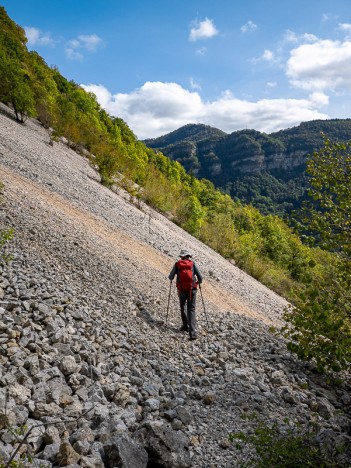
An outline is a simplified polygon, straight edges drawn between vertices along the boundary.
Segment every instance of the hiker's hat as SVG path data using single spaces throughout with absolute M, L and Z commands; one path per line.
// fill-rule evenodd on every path
M 182 257 L 192 257 L 192 256 L 186 249 L 182 249 L 180 252 L 179 256 Z

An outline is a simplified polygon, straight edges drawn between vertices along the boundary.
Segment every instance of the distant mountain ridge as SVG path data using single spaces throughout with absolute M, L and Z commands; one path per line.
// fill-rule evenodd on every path
M 351 119 L 332 119 L 305 122 L 296 127 L 269 134 L 247 129 L 228 134 L 216 128 L 201 124 L 189 124 L 159 138 L 143 140 L 147 146 L 163 153 L 171 159 L 179 161 L 186 169 L 197 177 L 209 179 L 218 187 L 229 193 L 234 198 L 238 198 L 244 202 L 251 203 L 265 213 L 275 213 L 283 215 L 298 207 L 305 195 L 306 178 L 305 173 L 306 156 L 323 147 L 324 136 L 333 141 L 345 142 L 351 139 Z

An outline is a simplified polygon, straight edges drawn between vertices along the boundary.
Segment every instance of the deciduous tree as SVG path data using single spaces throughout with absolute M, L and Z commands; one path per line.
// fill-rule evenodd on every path
M 351 174 L 351 142 L 345 144 L 333 143 L 326 139 L 324 148 L 309 157 L 307 163 L 307 172 L 310 178 L 310 190 L 311 202 L 305 207 L 304 214 L 305 227 L 315 238 L 321 247 L 334 253 L 334 262 L 322 279 L 313 280 L 306 291 L 297 295 L 296 305 L 284 315 L 289 324 L 282 330 L 290 340 L 289 348 L 298 354 L 300 358 L 315 361 L 319 370 L 331 369 L 337 371 L 350 368 L 351 364 L 351 281 L 350 277 L 351 267 L 351 194 L 350 190 Z

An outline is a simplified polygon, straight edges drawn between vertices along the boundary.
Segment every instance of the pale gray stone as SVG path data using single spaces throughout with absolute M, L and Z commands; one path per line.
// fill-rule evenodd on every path
M 161 421 L 154 421 L 147 424 L 148 433 L 147 434 L 147 439 L 149 455 L 150 459 L 155 463 L 163 464 L 166 466 L 172 466 L 182 468 L 186 468 L 191 466 L 188 443 L 185 435 L 180 431 L 173 430 L 170 425 Z
M 60 369 L 65 376 L 67 376 L 73 373 L 79 372 L 80 368 L 73 356 L 64 356 L 61 360 L 60 365 Z
M 334 416 L 335 409 L 331 403 L 325 398 L 321 398 L 319 399 L 318 400 L 318 413 L 325 419 L 329 419 Z
M 160 401 L 158 399 L 152 398 L 150 398 L 145 401 L 145 406 L 151 409 L 151 411 L 155 411 L 159 410 L 160 405 Z
M 125 434 L 124 434 L 111 438 L 104 446 L 104 450 L 107 457 L 109 466 L 113 467 L 116 466 L 123 468 L 146 468 L 148 461 L 148 455 L 145 449 L 140 445 L 136 443 L 129 437 Z

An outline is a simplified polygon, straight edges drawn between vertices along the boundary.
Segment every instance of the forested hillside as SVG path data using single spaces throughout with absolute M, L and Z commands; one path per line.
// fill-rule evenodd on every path
M 325 138 L 335 142 L 345 142 L 351 139 L 351 119 L 339 120 L 334 119 L 305 122 L 296 127 L 274 133 L 269 135 L 253 130 L 236 131 L 229 135 L 214 128 L 203 125 L 187 125 L 169 134 L 155 139 L 145 140 L 147 146 L 161 151 L 172 159 L 180 162 L 188 172 L 200 177 L 205 177 L 214 183 L 216 187 L 245 203 L 250 203 L 266 214 L 289 215 L 293 209 L 297 209 L 306 198 L 306 156 L 323 147 Z

